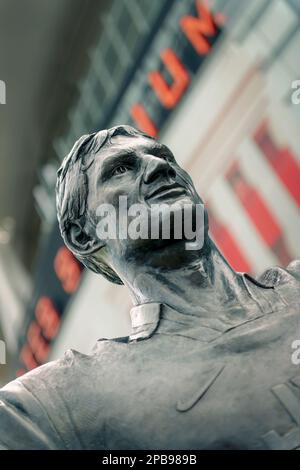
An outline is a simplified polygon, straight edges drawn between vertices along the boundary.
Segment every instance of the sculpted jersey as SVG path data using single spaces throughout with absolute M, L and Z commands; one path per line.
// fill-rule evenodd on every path
M 153 303 L 132 308 L 132 333 L 130 337 L 98 341 L 91 355 L 84 355 L 70 349 L 61 360 L 49 363 L 11 382 L 0 391 L 0 448 L 9 449 L 291 449 L 300 448 L 300 365 L 293 345 L 295 340 L 300 340 L 300 261 L 291 263 L 287 269 L 273 268 L 267 271 L 258 282 L 246 275 L 242 276 L 249 295 L 250 310 L 238 309 L 223 314 L 216 319 L 205 319 L 180 313 L 165 305 Z

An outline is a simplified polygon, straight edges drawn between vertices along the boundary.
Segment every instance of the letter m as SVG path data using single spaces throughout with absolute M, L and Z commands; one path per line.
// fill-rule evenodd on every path
M 196 0 L 196 6 L 198 14 L 198 17 L 188 16 L 181 17 L 180 24 L 182 30 L 189 40 L 197 52 L 198 54 L 205 55 L 208 53 L 211 47 L 207 39 L 207 36 L 211 37 L 217 34 L 214 18 L 207 5 L 203 2 L 199 0 Z
M 6 86 L 4 81 L 0 80 L 0 104 L 6 104 Z

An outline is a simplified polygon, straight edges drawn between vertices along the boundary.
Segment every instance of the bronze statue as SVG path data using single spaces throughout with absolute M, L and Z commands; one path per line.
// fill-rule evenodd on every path
M 168 238 L 135 238 L 117 237 L 102 239 L 97 233 L 98 207 L 102 204 L 114 208 L 120 221 L 118 201 L 120 196 L 127 196 L 129 205 L 140 204 L 146 208 L 146 219 L 153 202 L 183 207 L 183 203 L 193 207 L 202 202 L 186 172 L 180 167 L 169 149 L 155 140 L 128 126 L 119 126 L 85 136 L 77 141 L 58 172 L 57 193 L 58 217 L 63 238 L 70 250 L 89 268 L 104 275 L 112 282 L 125 284 L 130 291 L 134 306 L 131 311 L 132 329 L 129 337 L 99 340 L 90 356 L 69 350 L 61 360 L 48 363 L 11 382 L 0 391 L 0 448 L 19 449 L 292 449 L 300 447 L 300 366 L 292 357 L 296 340 L 300 340 L 300 261 L 295 261 L 285 269 L 276 267 L 268 270 L 257 280 L 245 274 L 235 272 L 228 264 L 209 237 L 207 213 L 202 219 L 203 244 L 196 249 L 186 249 L 186 238 L 175 238 L 173 230 Z

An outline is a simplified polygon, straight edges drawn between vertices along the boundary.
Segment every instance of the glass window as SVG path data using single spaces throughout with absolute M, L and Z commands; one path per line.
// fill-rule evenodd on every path
M 140 9 L 145 16 L 148 21 L 150 21 L 156 16 L 163 6 L 165 2 L 165 0 L 164 1 L 160 0 L 137 0 L 136 2 L 140 8 Z
M 119 33 L 121 36 L 129 51 L 129 52 L 133 53 L 140 37 L 140 33 L 137 27 L 136 23 L 128 10 L 128 8 L 124 5 L 120 12 L 118 23 Z
M 106 51 L 105 58 L 104 60 L 107 67 L 109 73 L 113 74 L 117 69 L 118 68 L 119 58 L 117 53 L 113 45 L 114 44 L 108 44 L 107 50 Z

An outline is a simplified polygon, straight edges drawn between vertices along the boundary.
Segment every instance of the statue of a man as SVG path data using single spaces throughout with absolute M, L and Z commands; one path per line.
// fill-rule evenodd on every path
M 195 206 L 202 203 L 189 176 L 177 163 L 172 153 L 166 146 L 128 126 L 119 126 L 79 138 L 58 172 L 57 193 L 58 217 L 62 235 L 67 246 L 87 267 L 102 274 L 113 282 L 126 285 L 135 304 L 131 311 L 132 330 L 129 337 L 99 340 L 90 356 L 69 350 L 61 360 L 48 363 L 11 382 L 0 391 L 0 448 L 21 449 L 291 449 L 300 447 L 300 370 L 295 349 L 300 339 L 300 261 L 292 262 L 287 269 L 270 268 L 257 281 L 246 274 L 234 272 L 209 237 L 207 214 L 202 218 L 203 243 L 197 249 L 187 249 L 185 237 L 174 237 L 174 226 L 169 238 L 159 237 L 148 238 L 121 236 L 118 231 L 115 237 L 99 237 L 99 207 L 105 206 L 110 217 L 110 207 L 121 220 L 119 196 L 126 196 L 128 208 L 137 203 L 146 209 L 142 221 L 150 214 L 152 205 L 159 203 L 174 207 Z

